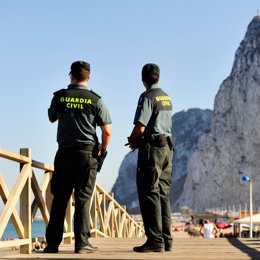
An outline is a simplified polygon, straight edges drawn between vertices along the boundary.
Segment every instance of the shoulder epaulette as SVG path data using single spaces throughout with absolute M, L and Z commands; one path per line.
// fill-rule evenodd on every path
M 91 92 L 98 97 L 101 98 L 101 96 L 97 94 L 97 93 L 92 90 L 89 91 Z

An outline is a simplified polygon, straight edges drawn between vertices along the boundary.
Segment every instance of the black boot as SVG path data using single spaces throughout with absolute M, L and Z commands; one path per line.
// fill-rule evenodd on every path
M 164 248 L 163 245 L 155 244 L 147 242 L 146 243 L 140 246 L 135 247 L 134 246 L 133 251 L 138 252 L 164 252 Z

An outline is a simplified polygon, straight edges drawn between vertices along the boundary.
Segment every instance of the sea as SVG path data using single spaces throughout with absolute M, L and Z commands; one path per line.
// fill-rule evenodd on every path
M 32 237 L 44 237 L 45 235 L 45 231 L 46 229 L 45 224 L 43 220 L 34 220 L 32 224 Z M 19 238 L 15 229 L 12 223 L 12 221 L 9 221 L 3 234 L 0 240 L 11 239 L 15 239 Z

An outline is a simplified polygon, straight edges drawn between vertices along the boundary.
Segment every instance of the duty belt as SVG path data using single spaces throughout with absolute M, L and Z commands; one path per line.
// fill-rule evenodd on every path
M 65 151 L 75 151 L 82 150 L 92 152 L 94 148 L 94 145 L 92 144 L 85 144 L 76 146 L 63 147 L 59 147 L 60 150 Z
M 174 149 L 174 145 L 172 136 L 156 135 L 152 135 L 152 136 L 144 138 L 144 142 L 149 143 L 151 145 L 159 147 L 165 147 L 168 143 L 170 150 Z

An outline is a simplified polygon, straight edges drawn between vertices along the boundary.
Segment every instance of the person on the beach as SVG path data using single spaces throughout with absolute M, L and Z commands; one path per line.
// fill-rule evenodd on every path
M 128 138 L 128 144 L 132 150 L 139 148 L 138 155 L 137 170 L 136 177 L 139 200 L 147 240 L 143 245 L 134 247 L 133 250 L 136 252 L 156 252 L 171 251 L 173 241 L 171 233 L 171 210 L 169 197 L 170 191 L 170 187 L 172 176 L 172 163 L 174 146 L 172 135 L 172 104 L 170 96 L 161 89 L 159 85 L 160 70 L 157 64 L 149 63 L 142 67 L 142 81 L 146 91 L 142 93 L 139 99 L 134 120 L 134 127 L 131 134 Z
M 210 222 L 209 220 L 205 220 L 203 224 L 201 225 L 200 232 L 201 236 L 205 238 L 213 238 L 217 237 L 218 232 L 218 228 L 216 227 L 214 223 Z
M 111 135 L 111 119 L 109 113 L 100 96 L 92 91 L 87 89 L 87 85 L 90 78 L 90 67 L 89 63 L 82 61 L 72 62 L 70 74 L 70 84 L 67 89 L 62 89 L 55 92 L 48 113 L 49 119 L 52 123 L 58 120 L 58 125 L 57 140 L 59 147 L 55 157 L 53 176 L 51 180 L 51 190 L 53 198 L 50 215 L 50 219 L 46 231 L 46 235 L 47 245 L 44 250 L 44 253 L 57 253 L 58 249 L 63 237 L 63 230 L 65 214 L 67 205 L 74 189 L 75 206 L 74 223 L 75 245 L 75 253 L 85 253 L 98 251 L 98 248 L 91 245 L 89 241 L 90 235 L 90 204 L 93 191 L 95 185 L 98 163 L 103 159 L 110 141 Z M 96 132 L 96 126 L 101 127 L 101 144 L 99 144 Z

